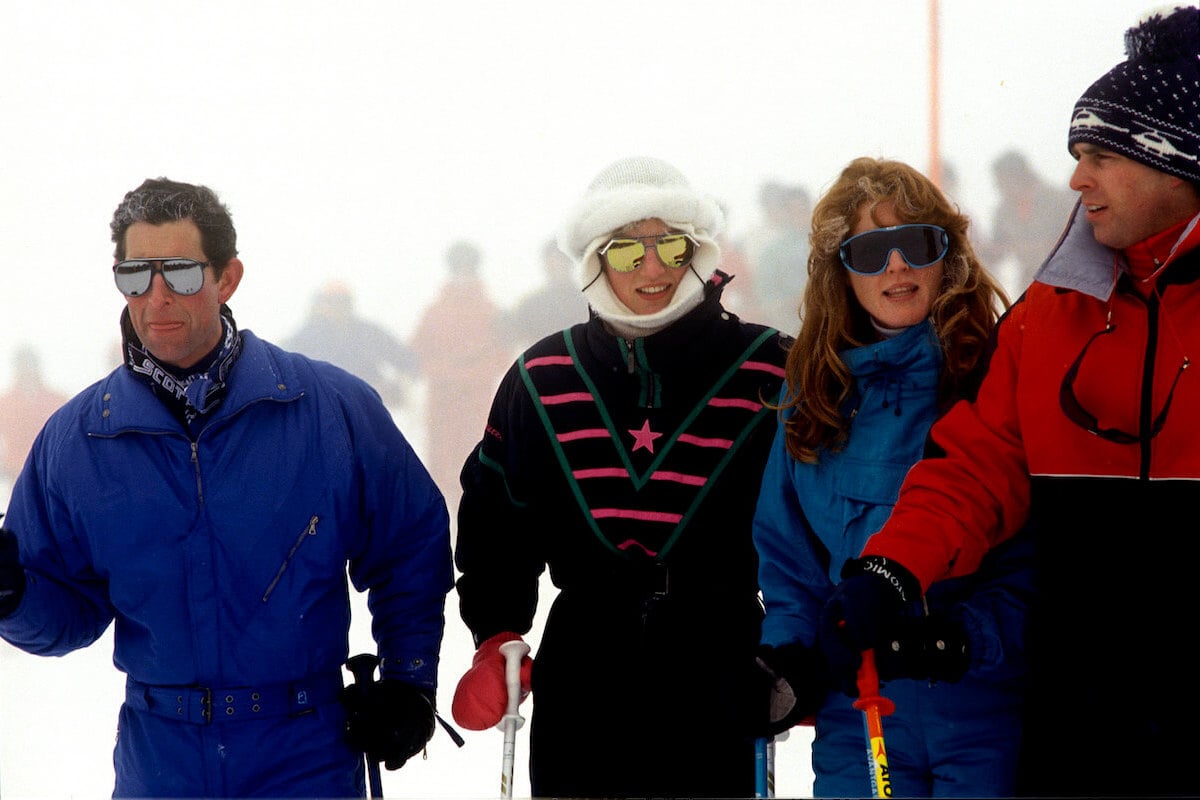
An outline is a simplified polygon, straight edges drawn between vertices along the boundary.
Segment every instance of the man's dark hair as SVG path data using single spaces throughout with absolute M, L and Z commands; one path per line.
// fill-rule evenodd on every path
M 172 221 L 191 219 L 200 231 L 202 248 L 218 277 L 231 259 L 237 255 L 236 233 L 230 213 L 212 190 L 204 186 L 178 182 L 161 177 L 146 180 L 137 188 L 127 193 L 115 211 L 110 225 L 112 241 L 116 244 L 114 255 L 118 261 L 125 258 L 125 233 L 134 222 L 145 222 L 156 225 Z

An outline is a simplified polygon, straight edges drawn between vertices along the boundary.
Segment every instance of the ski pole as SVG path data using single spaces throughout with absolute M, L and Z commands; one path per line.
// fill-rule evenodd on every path
M 895 709 L 895 703 L 879 694 L 879 681 L 873 648 L 862 652 L 862 662 L 857 678 L 859 697 L 853 704 L 854 708 L 864 711 L 867 741 L 868 764 L 874 796 L 878 798 L 891 798 L 892 790 L 882 727 L 882 717 L 892 714 Z
M 375 654 L 364 653 L 352 657 L 348 659 L 345 666 L 353 675 L 355 683 L 364 687 L 373 681 L 374 672 L 379 662 L 378 658 Z M 370 789 L 370 797 L 374 800 L 382 800 L 383 796 L 379 763 L 371 759 L 368 754 L 364 752 L 364 759 L 367 767 Z
M 504 732 L 501 792 L 502 798 L 511 798 L 513 794 L 513 778 L 515 759 L 515 751 L 516 731 L 524 724 L 524 718 L 519 713 L 519 705 L 521 701 L 521 683 L 520 676 L 522 661 L 530 650 L 529 645 L 519 639 L 506 642 L 500 645 L 499 650 L 505 658 L 505 676 L 507 691 L 507 706 L 506 713 L 500 722 Z
M 754 798 L 775 798 L 775 737 L 758 737 L 755 742 L 756 783 Z

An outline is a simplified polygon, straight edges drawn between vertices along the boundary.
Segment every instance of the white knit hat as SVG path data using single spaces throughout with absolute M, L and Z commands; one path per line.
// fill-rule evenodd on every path
M 640 335 L 665 327 L 701 301 L 703 286 L 718 266 L 720 258 L 719 248 L 713 237 L 720 231 L 724 218 L 720 207 L 714 199 L 693 189 L 684 175 L 668 162 L 652 157 L 630 157 L 611 163 L 598 174 L 559 230 L 557 240 L 560 249 L 578 264 L 580 285 L 594 311 L 623 332 Z M 682 280 L 668 308 L 648 315 L 637 315 L 617 299 L 606 279 L 601 279 L 602 268 L 597 252 L 615 231 L 630 224 L 649 218 L 660 218 L 674 229 L 689 233 L 696 239 L 698 246 L 690 268 L 699 280 Z

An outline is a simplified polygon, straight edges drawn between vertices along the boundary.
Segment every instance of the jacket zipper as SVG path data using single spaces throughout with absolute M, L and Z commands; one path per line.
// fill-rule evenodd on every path
M 315 535 L 317 524 L 319 519 L 317 515 L 313 515 L 310 520 L 307 527 L 303 530 L 291 548 L 287 556 L 282 563 L 273 579 L 265 590 L 262 600 L 265 603 L 282 577 L 292 559 L 304 541 L 306 537 Z
M 1153 402 L 1155 363 L 1157 356 L 1159 337 L 1159 320 L 1162 312 L 1160 297 L 1153 292 L 1144 301 L 1147 317 L 1147 339 L 1142 374 L 1142 389 L 1138 420 L 1139 444 L 1141 456 L 1140 460 L 1139 477 L 1144 480 L 1149 478 L 1151 466 L 1151 451 L 1153 423 Z
M 190 456 L 195 472 L 198 502 L 202 506 L 204 501 L 202 479 L 198 459 L 198 444 L 196 440 L 191 440 L 190 445 Z
M 642 372 L 642 396 L 639 403 L 643 408 L 652 409 L 656 407 L 655 399 L 656 391 L 656 374 L 648 368 Z M 632 376 L 637 373 L 636 340 L 622 339 L 625 349 L 628 374 Z

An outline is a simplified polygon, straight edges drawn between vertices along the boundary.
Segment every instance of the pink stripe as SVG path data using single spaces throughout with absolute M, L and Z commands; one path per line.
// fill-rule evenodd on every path
M 751 400 L 736 398 L 714 398 L 708 402 L 710 406 L 719 407 L 731 407 L 742 408 L 757 412 L 762 408 L 761 404 Z
M 620 468 L 595 468 L 591 469 L 583 469 L 574 471 L 573 476 L 578 479 L 614 477 L 621 478 L 628 477 L 628 472 Z
M 703 447 L 712 447 L 724 449 L 729 449 L 732 445 L 732 440 L 715 438 L 705 438 L 694 436 L 687 434 L 681 434 L 678 438 L 679 442 L 690 444 Z
M 618 545 L 618 549 L 624 551 L 628 550 L 633 547 L 635 547 L 639 549 L 647 555 L 653 557 L 658 555 L 657 551 L 651 550 L 641 543 L 633 539 L 630 539 Z
M 676 523 L 681 520 L 682 515 L 659 512 L 642 511 L 630 509 L 607 508 L 609 509 L 593 509 L 592 514 L 595 519 L 612 518 L 618 518 L 657 522 Z
M 572 441 L 581 439 L 602 438 L 609 438 L 609 432 L 605 429 L 583 429 L 566 433 L 557 434 L 558 441 L 563 442 Z
M 743 363 L 741 368 L 767 372 L 779 377 L 783 377 L 785 373 L 783 368 L 776 365 L 765 362 L 751 361 L 747 361 Z
M 586 401 L 590 403 L 593 399 L 591 394 L 587 392 L 573 392 L 555 395 L 544 395 L 539 398 L 543 405 L 553 405 L 574 402 Z
M 670 471 L 657 471 L 651 474 L 651 479 L 671 481 L 690 485 L 701 486 L 705 485 L 707 480 L 704 476 L 692 475 Z
M 525 361 L 526 367 L 535 367 L 555 365 L 569 365 L 573 364 L 573 359 L 569 356 L 544 356 Z

